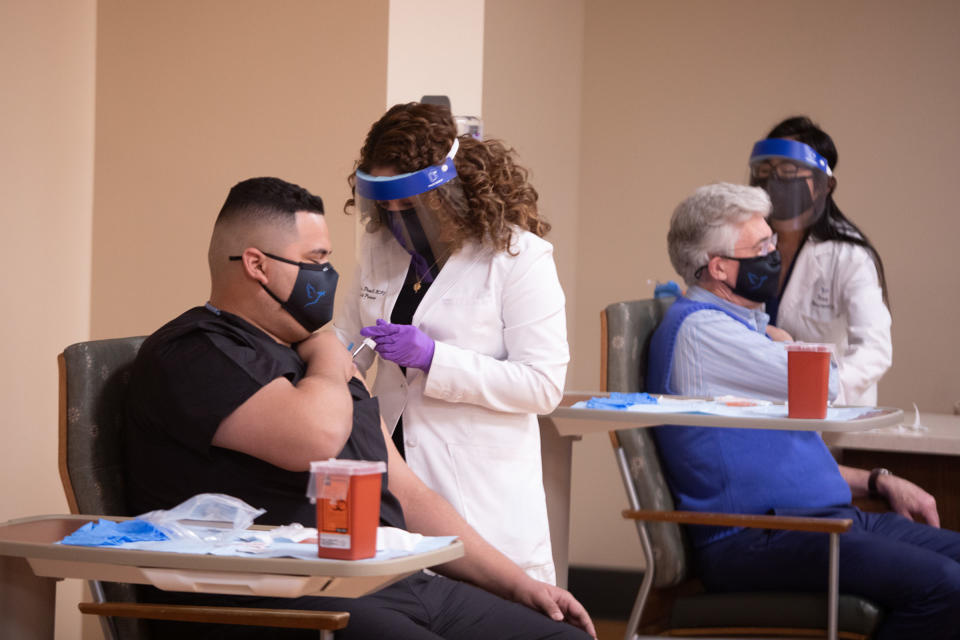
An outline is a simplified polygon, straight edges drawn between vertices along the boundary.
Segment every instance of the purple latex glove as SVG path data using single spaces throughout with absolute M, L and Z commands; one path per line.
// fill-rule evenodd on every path
M 435 349 L 435 342 L 416 327 L 411 325 L 388 323 L 382 319 L 378 319 L 375 326 L 364 327 L 360 332 L 362 336 L 371 337 L 377 342 L 375 350 L 385 359 L 394 362 L 400 366 L 417 368 L 425 372 L 429 371 Z

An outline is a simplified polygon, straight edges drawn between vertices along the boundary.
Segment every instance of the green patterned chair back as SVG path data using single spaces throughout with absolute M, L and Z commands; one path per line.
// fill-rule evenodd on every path
M 650 339 L 654 331 L 675 298 L 669 297 L 613 303 L 604 309 L 602 321 L 604 336 L 606 391 L 634 392 L 645 390 L 646 363 Z M 640 508 L 667 511 L 675 510 L 674 503 L 662 471 L 655 444 L 648 428 L 617 430 L 616 436 L 625 455 L 633 488 Z M 638 527 L 645 526 L 653 549 L 656 565 L 654 587 L 661 588 L 677 585 L 687 580 L 690 573 L 689 549 L 683 529 L 678 524 L 658 522 L 643 523 L 637 522 Z
M 714 634 L 725 635 L 728 630 L 740 634 L 747 630 L 805 629 L 818 626 L 818 620 L 826 620 L 826 598 L 819 593 L 797 593 L 762 592 L 730 594 L 700 593 L 675 598 L 671 609 L 667 629 L 699 630 L 696 635 Z M 602 382 L 606 391 L 636 392 L 645 390 L 645 374 L 650 338 L 675 297 L 621 302 L 609 305 L 601 314 L 602 353 Z M 675 506 L 661 467 L 655 443 L 648 428 L 616 430 L 613 444 L 622 450 L 621 472 L 635 508 L 673 512 Z M 652 556 L 653 574 L 652 587 L 659 589 L 677 586 L 692 578 L 692 552 L 682 526 L 672 523 L 635 521 L 642 540 L 645 528 Z M 855 596 L 841 595 L 839 602 L 839 629 L 851 638 L 869 638 L 877 629 L 883 613 L 875 604 Z M 647 597 L 642 587 L 629 624 L 634 631 L 637 627 Z
M 72 513 L 107 515 L 135 515 L 128 512 L 125 498 L 124 485 L 122 440 L 124 399 L 133 362 L 145 337 L 131 337 L 77 343 L 66 348 L 60 358 L 60 475 Z M 90 584 L 95 596 L 99 584 L 105 600 L 115 602 L 135 602 L 134 587 L 128 584 L 103 582 Z M 106 629 L 109 634 L 125 638 L 147 638 L 147 632 L 141 620 L 130 618 L 118 618 L 113 621 L 116 629 Z

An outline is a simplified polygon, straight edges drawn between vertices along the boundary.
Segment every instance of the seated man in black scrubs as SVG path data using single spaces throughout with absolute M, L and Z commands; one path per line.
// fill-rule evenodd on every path
M 376 402 L 356 374 L 350 355 L 332 333 L 312 333 L 331 319 L 337 275 L 328 262 L 331 246 L 320 198 L 295 185 L 273 178 L 254 178 L 237 184 L 230 192 L 215 224 L 208 255 L 212 282 L 210 301 L 177 317 L 148 338 L 138 355 L 131 378 L 126 417 L 126 473 L 131 514 L 170 508 L 199 492 L 227 493 L 268 511 L 257 522 L 276 525 L 295 522 L 315 527 L 315 509 L 305 496 L 310 461 L 333 457 L 388 461 L 379 523 L 430 535 L 458 535 L 466 546 L 466 556 L 436 569 L 447 577 L 418 574 L 358 599 L 311 597 L 289 599 L 171 593 L 144 587 L 141 596 L 148 601 L 349 611 L 352 619 L 340 638 L 584 638 L 595 633 L 587 612 L 567 591 L 534 580 L 478 536 L 446 501 L 425 486 L 406 466 L 383 427 Z M 316 632 L 169 623 L 156 623 L 162 637 L 315 637 Z

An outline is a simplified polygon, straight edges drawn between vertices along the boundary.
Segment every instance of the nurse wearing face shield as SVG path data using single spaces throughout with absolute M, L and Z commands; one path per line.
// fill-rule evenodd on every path
M 459 137 L 450 111 L 440 106 L 414 103 L 394 106 L 370 129 L 350 183 L 354 195 L 344 210 L 358 212 L 364 226 L 356 276 L 334 325 L 345 344 L 368 337 L 376 341 L 377 373 L 373 391 L 398 450 L 426 484 L 442 495 L 490 542 L 536 579 L 555 583 L 543 482 L 537 414 L 551 412 L 561 400 L 569 354 L 566 340 L 564 300 L 553 259 L 551 244 L 542 238 L 551 227 L 539 214 L 536 192 L 527 180 L 527 171 L 516 163 L 513 152 L 497 141 Z
M 778 248 L 782 257 L 779 294 L 766 303 L 773 324 L 787 332 L 796 340 L 835 344 L 842 391 L 837 399 L 838 404 L 877 405 L 877 383 L 892 363 L 891 324 L 883 266 L 879 254 L 860 229 L 841 212 L 833 197 L 837 182 L 833 174 L 838 154 L 832 139 L 809 119 L 801 116 L 785 120 L 771 130 L 767 138 L 755 143 L 750 159 L 751 185 L 765 188 L 774 206 L 768 221 L 778 237 Z

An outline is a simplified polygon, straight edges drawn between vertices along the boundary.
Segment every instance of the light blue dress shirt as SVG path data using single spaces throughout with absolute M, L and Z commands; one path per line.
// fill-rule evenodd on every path
M 765 334 L 769 316 L 761 309 L 750 309 L 722 299 L 703 288 L 691 286 L 685 295 L 689 299 L 718 306 L 744 320 L 751 328 L 734 321 L 723 312 L 715 310 L 703 310 L 692 313 L 680 327 L 677 336 L 670 379 L 671 387 L 684 395 L 712 396 L 733 395 L 781 402 L 786 400 L 788 385 L 787 352 L 783 343 L 770 340 Z M 839 389 L 836 362 L 831 360 L 829 383 L 829 400 L 835 399 Z

